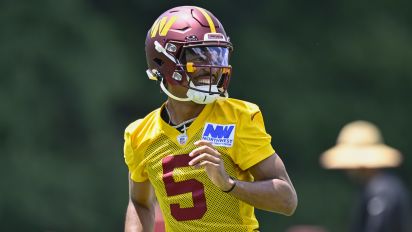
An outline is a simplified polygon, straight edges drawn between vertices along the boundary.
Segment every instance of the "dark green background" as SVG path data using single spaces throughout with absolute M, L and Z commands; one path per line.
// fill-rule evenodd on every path
M 263 111 L 267 129 L 273 137 L 273 144 L 283 159 L 299 195 L 299 206 L 294 216 L 288 217 L 258 211 L 262 231 L 284 231 L 292 225 L 303 224 L 322 225 L 332 232 L 346 231 L 356 188 L 342 172 L 322 170 L 317 159 L 323 151 L 334 145 L 339 130 L 347 122 L 358 119 L 370 120 L 381 127 L 386 143 L 401 150 L 405 156 L 405 163 L 397 171 L 410 187 L 412 183 L 412 162 L 409 155 L 411 149 L 412 87 L 412 2 L 392 0 L 364 1 L 352 0 L 324 1 L 189 1 L 127 0 L 123 1 L 105 0 L 44 0 L 28 1 L 2 0 L 0 7 L 0 231 L 122 231 L 127 197 L 127 171 L 122 155 L 123 129 L 132 121 L 143 116 L 161 104 L 165 99 L 154 82 L 148 80 L 145 73 L 146 66 L 144 44 L 146 33 L 154 21 L 163 11 L 174 6 L 195 4 L 210 10 L 221 20 L 235 47 L 232 62 L 234 73 L 230 88 L 230 96 L 257 103 Z

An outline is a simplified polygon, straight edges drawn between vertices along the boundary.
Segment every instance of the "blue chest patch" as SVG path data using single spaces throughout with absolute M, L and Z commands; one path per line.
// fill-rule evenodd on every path
M 214 146 L 231 147 L 233 146 L 235 129 L 235 124 L 228 124 L 224 125 L 220 124 L 206 123 L 202 134 L 202 139 L 205 140 L 210 141 Z

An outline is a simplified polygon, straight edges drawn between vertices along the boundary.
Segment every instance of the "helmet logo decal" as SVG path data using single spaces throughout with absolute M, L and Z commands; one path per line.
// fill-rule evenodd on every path
M 199 7 L 196 7 L 204 16 L 209 24 L 210 29 L 211 31 L 211 33 L 216 33 L 216 31 L 215 26 L 213 21 L 207 12 L 203 9 Z
M 177 18 L 177 16 L 172 16 L 169 20 L 167 17 L 163 17 L 160 21 L 159 18 L 153 25 L 151 31 L 151 38 L 154 38 L 159 31 L 159 33 L 160 36 L 166 36 L 172 25 L 173 25 Z

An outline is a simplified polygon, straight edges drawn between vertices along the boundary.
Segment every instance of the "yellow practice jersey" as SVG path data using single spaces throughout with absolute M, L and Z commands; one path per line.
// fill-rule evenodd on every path
M 175 232 L 182 231 L 258 231 L 258 223 L 254 214 L 254 207 L 222 191 L 211 182 L 204 169 L 195 169 L 187 164 L 192 159 L 188 155 L 195 147 L 194 142 L 201 139 L 210 141 L 222 155 L 227 173 L 237 179 L 248 181 L 254 181 L 248 169 L 271 155 L 275 152 L 271 145 L 271 137 L 266 133 L 262 115 L 257 105 L 243 101 L 229 98 L 225 100 L 219 100 L 206 106 L 192 124 L 187 128 L 186 133 L 182 133 L 165 122 L 161 117 L 161 111 L 164 106 L 153 111 L 144 118 L 131 123 L 126 129 L 125 134 L 124 157 L 133 181 L 138 182 L 149 180 L 153 186 L 165 221 L 166 230 Z

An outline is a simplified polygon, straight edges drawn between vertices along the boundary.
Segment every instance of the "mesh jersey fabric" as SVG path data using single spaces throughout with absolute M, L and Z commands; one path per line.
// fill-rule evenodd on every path
M 160 113 L 164 105 L 150 113 L 145 117 L 130 124 L 125 131 L 124 157 L 133 181 L 138 182 L 149 180 L 153 186 L 165 221 L 166 231 L 256 231 L 259 226 L 254 214 L 254 208 L 246 203 L 230 195 L 223 192 L 210 181 L 204 169 L 194 169 L 187 164 L 192 159 L 188 155 L 195 147 L 194 142 L 201 139 L 207 139 L 212 142 L 217 150 L 221 153 L 227 173 L 239 180 L 253 181 L 253 177 L 247 170 L 254 165 L 270 156 L 275 152 L 271 145 L 271 136 L 266 133 L 263 118 L 258 106 L 248 102 L 230 98 L 225 100 L 219 100 L 207 105 L 186 131 L 187 141 L 183 144 L 177 139 L 182 133 L 163 121 Z

